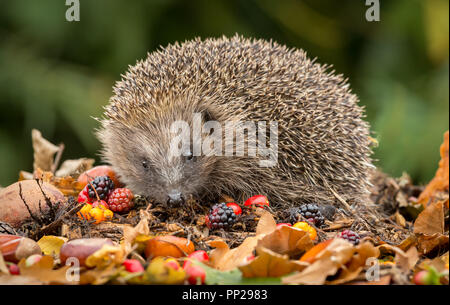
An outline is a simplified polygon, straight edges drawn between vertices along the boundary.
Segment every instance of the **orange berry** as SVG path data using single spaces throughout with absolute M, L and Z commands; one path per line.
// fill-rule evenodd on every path
M 97 224 L 105 220 L 104 217 L 104 212 L 101 208 L 95 207 L 96 208 L 92 208 L 89 212 L 89 215 L 96 220 L 95 224 Z
M 84 219 L 89 220 L 91 217 L 89 213 L 91 211 L 92 207 L 92 205 L 90 204 L 85 204 L 80 210 L 77 214 L 77 215 L 80 219 Z
M 298 222 L 294 224 L 293 227 L 304 231 L 309 233 L 310 238 L 311 240 L 315 240 L 317 237 L 317 231 L 311 226 L 306 222 Z

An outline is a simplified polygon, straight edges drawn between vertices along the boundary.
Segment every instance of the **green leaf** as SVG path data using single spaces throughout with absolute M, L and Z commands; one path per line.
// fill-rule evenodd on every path
M 243 278 L 242 273 L 238 268 L 228 271 L 221 271 L 210 267 L 200 262 L 193 260 L 193 264 L 198 265 L 205 271 L 206 275 L 205 283 L 208 285 L 281 285 L 281 278 L 273 278 L 269 277 L 265 278 Z

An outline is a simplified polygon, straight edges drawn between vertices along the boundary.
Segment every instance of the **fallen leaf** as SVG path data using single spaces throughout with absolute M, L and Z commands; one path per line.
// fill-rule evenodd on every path
M 52 236 L 48 235 L 50 236 L 45 236 L 43 237 L 37 242 L 40 247 L 42 251 L 45 255 L 59 255 L 61 247 L 68 239 L 63 237 L 57 236 Z
M 214 248 L 210 253 L 210 261 L 213 267 L 219 270 L 225 271 L 226 270 L 230 270 L 235 268 L 242 264 L 242 263 L 248 256 L 252 255 L 256 247 L 258 240 L 256 237 L 248 237 L 243 241 L 241 245 L 235 248 L 230 250 L 228 246 L 224 241 L 218 240 L 208 242 L 208 245 Z
M 43 256 L 39 261 L 28 267 L 26 266 L 25 259 L 22 259 L 18 264 L 20 271 L 20 275 L 25 277 L 34 279 L 39 281 L 45 284 L 79 284 L 75 281 L 72 281 L 73 278 L 67 277 L 68 270 L 72 266 L 64 266 L 59 269 L 53 270 L 54 264 L 54 259 L 50 256 Z
M 3 254 L 2 256 L 0 252 L 0 273 L 9 274 L 9 270 L 7 266 L 6 265 L 5 261 L 3 257 Z
M 276 222 L 270 212 L 266 211 L 262 211 L 262 213 L 256 229 L 256 236 L 247 237 L 238 247 L 231 249 L 228 246 L 223 240 L 215 240 L 208 242 L 208 245 L 214 248 L 210 254 L 210 261 L 213 267 L 223 271 L 231 270 L 241 265 L 248 256 L 252 255 L 259 240 L 276 229 Z
M 109 265 L 105 268 L 97 268 L 83 272 L 80 276 L 80 282 L 78 282 L 82 285 L 90 284 L 95 285 L 101 285 L 106 283 L 110 281 L 116 277 L 120 271 L 120 270 L 116 265 L 112 264 L 110 265 Z
M 55 176 L 60 177 L 65 177 L 69 176 L 73 177 L 77 177 L 82 173 L 92 168 L 95 161 L 94 159 L 84 158 L 79 158 L 81 159 L 69 160 L 65 160 L 60 167 L 58 171 L 56 171 Z
M 263 212 L 262 216 L 261 216 L 256 228 L 256 233 L 257 237 L 259 235 L 268 234 L 272 232 L 276 229 L 276 222 L 271 213 L 267 211 L 263 211 Z
M 380 251 L 384 253 L 384 254 L 389 253 L 395 254 L 395 260 L 394 258 L 395 265 L 399 267 L 403 272 L 407 272 L 413 268 L 416 264 L 419 259 L 419 253 L 415 247 L 411 247 L 405 252 L 400 248 L 396 246 L 384 244 L 377 247 Z
M 150 234 L 149 227 L 148 223 L 149 223 L 150 216 L 148 212 L 144 210 L 140 210 L 140 221 L 135 227 L 131 227 L 126 225 L 122 227 L 123 229 L 123 240 L 121 244 L 124 249 L 125 256 L 129 254 L 134 249 L 133 246 L 137 237 L 141 235 L 147 236 Z
M 239 266 L 239 268 L 242 272 L 243 276 L 248 278 L 253 277 L 279 277 L 291 273 L 295 271 L 301 271 L 306 268 L 309 264 L 300 262 L 296 260 L 290 260 L 288 255 L 282 255 L 270 250 L 263 247 L 259 247 L 257 251 L 258 254 L 256 258 L 250 262 L 244 265 Z
M 284 284 L 300 284 L 319 285 L 324 284 L 328 276 L 336 274 L 341 267 L 350 260 L 356 248 L 350 243 L 344 239 L 336 238 L 327 247 L 316 256 L 315 262 L 310 265 L 301 272 L 291 275 L 283 277 L 281 282 Z
M 414 224 L 414 233 L 420 233 L 430 235 L 437 233 L 444 234 L 444 219 L 443 202 L 439 201 L 432 204 L 425 208 L 419 215 Z
M 84 185 L 76 180 L 76 179 L 70 176 L 62 177 L 58 177 L 54 176 L 51 172 L 45 172 L 38 168 L 34 173 L 34 179 L 38 179 L 50 184 L 54 186 L 60 190 L 65 196 L 70 196 L 77 197 L 79 193 L 84 187 Z
M 33 166 L 34 170 L 39 168 L 45 171 L 51 171 L 53 167 L 54 163 L 54 156 L 61 148 L 51 143 L 47 140 L 43 138 L 41 132 L 33 128 L 32 133 L 32 144 L 34 152 L 34 161 Z
M 86 266 L 91 267 L 104 268 L 110 265 L 117 265 L 121 264 L 125 260 L 126 256 L 122 247 L 118 246 L 104 245 L 102 248 L 91 255 L 86 259 Z
M 439 201 L 439 192 L 446 191 L 447 193 L 446 207 L 448 208 L 448 202 L 449 180 L 449 130 L 444 135 L 444 141 L 440 148 L 440 153 L 441 159 L 439 163 L 439 167 L 436 172 L 435 176 L 429 183 L 419 197 L 417 201 L 425 206 L 425 207 L 432 203 L 437 196 Z
M 302 230 L 292 227 L 286 226 L 282 226 L 277 228 L 273 231 L 263 237 L 258 241 L 257 248 L 261 247 L 266 248 L 279 254 L 286 254 L 291 257 L 296 256 L 307 251 L 313 247 L 313 243 L 310 238 L 308 233 Z
M 443 250 L 448 250 L 449 246 L 449 236 L 438 233 L 436 233 L 432 235 L 421 234 L 417 234 L 418 241 L 417 243 L 418 249 L 421 254 L 427 254 L 433 251 L 437 248 L 440 252 Z

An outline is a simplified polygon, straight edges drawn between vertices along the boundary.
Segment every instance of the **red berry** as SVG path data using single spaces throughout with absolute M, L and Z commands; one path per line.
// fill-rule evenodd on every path
M 205 283 L 206 274 L 204 270 L 200 267 L 195 265 L 188 265 L 185 269 L 188 278 L 188 282 L 192 285 L 195 285 L 200 283 L 203 284 Z
M 278 222 L 277 227 L 285 226 L 289 226 L 290 227 L 293 225 L 289 223 L 279 223 Z
M 13 275 L 20 275 L 20 270 L 18 266 L 16 264 L 7 262 L 6 264 L 7 264 L 9 271 L 10 274 Z
M 109 207 L 107 203 L 103 200 L 97 200 L 91 204 L 93 208 L 97 207 L 107 209 L 109 209 Z
M 202 250 L 197 250 L 190 254 L 189 254 L 188 258 L 191 258 L 196 259 L 201 262 L 207 262 L 209 259 L 209 257 L 206 251 Z
M 231 207 L 236 215 L 240 215 L 242 213 L 242 209 L 241 208 L 238 204 L 231 202 L 232 203 L 227 203 L 226 206 Z
M 88 188 L 86 185 L 80 193 L 79 193 L 78 197 L 77 202 L 86 203 L 92 204 L 88 194 Z
M 134 204 L 133 199 L 134 197 L 130 189 L 124 188 L 117 188 L 111 193 L 109 197 L 108 202 L 109 209 L 115 212 L 127 212 L 131 209 L 133 208 Z
M 257 207 L 269 206 L 269 202 L 266 196 L 262 195 L 256 195 L 251 197 L 245 201 L 244 206 L 248 206 L 247 207 L 254 205 L 259 206 Z
M 203 263 L 209 261 L 209 257 L 206 251 L 202 250 L 199 250 L 195 251 L 189 255 L 187 260 L 184 261 L 183 267 L 184 269 L 188 267 L 191 263 L 191 262 L 189 259 L 194 259 L 199 261 Z
M 143 272 L 144 270 L 144 268 L 138 260 L 134 259 L 128 259 L 124 261 L 123 264 L 125 267 L 126 271 L 133 273 Z
M 178 262 L 178 261 L 173 258 L 169 258 L 165 260 L 165 264 L 166 266 L 171 268 L 175 270 L 179 270 L 181 268 Z
M 246 263 L 249 262 L 253 261 L 255 258 L 256 257 L 252 254 L 248 255 L 244 260 Z
M 345 229 L 347 230 L 344 230 L 337 235 L 338 238 L 341 238 L 346 240 L 354 244 L 355 245 L 359 244 L 360 240 L 360 238 L 359 234 L 353 231 L 349 230 Z

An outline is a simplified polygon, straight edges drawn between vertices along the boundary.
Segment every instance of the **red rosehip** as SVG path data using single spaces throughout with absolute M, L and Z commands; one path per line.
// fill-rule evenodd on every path
M 266 196 L 262 195 L 256 195 L 251 197 L 245 201 L 244 206 L 248 207 L 254 205 L 258 206 L 259 207 L 269 206 L 269 202 Z
M 96 207 L 104 209 L 109 209 L 109 207 L 107 203 L 103 200 L 96 200 L 96 201 L 92 203 L 92 207 L 94 208 Z
M 13 264 L 15 263 L 6 262 L 9 272 L 12 275 L 20 275 L 20 270 L 18 266 L 19 265 Z
M 192 265 L 188 265 L 185 269 L 186 274 L 188 278 L 188 282 L 192 285 L 196 285 L 200 283 L 205 284 L 206 273 L 205 272 L 200 266 Z
M 175 270 L 179 270 L 181 267 L 178 262 L 178 261 L 173 258 L 169 258 L 165 260 L 165 264 L 166 266 Z
M 79 194 L 77 200 L 77 202 L 82 203 L 86 203 L 93 204 L 90 201 L 90 199 L 88 193 L 88 188 L 86 185 L 81 192 Z
M 123 263 L 123 265 L 128 272 L 133 273 L 143 272 L 144 271 L 144 267 L 142 265 L 138 260 L 134 259 L 126 259 Z
M 189 255 L 188 254 L 188 259 L 184 261 L 183 267 L 184 269 L 191 265 L 191 259 L 194 259 L 199 261 L 203 263 L 209 261 L 209 257 L 206 251 L 202 250 L 198 250 L 196 251 L 195 251 Z
M 237 204 L 233 202 L 229 203 L 227 203 L 226 206 L 231 207 L 236 215 L 240 215 L 242 212 L 242 211 L 241 207 Z
M 289 223 L 279 223 L 278 222 L 277 227 L 285 226 L 289 226 L 290 227 L 293 225 Z

